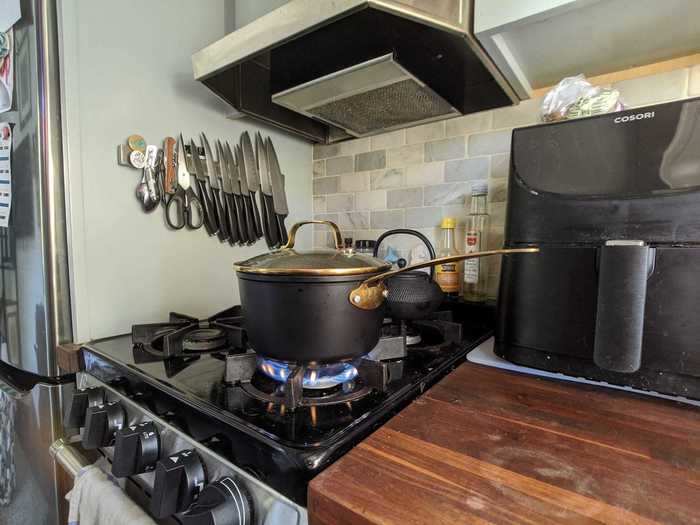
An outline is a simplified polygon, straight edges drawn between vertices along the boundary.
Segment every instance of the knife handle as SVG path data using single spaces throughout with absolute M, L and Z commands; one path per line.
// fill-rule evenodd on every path
M 252 244 L 257 240 L 257 234 L 255 228 L 254 217 L 252 209 L 252 203 L 250 195 L 243 195 L 244 205 L 244 211 L 246 219 L 247 234 L 249 242 Z
M 260 212 L 259 212 L 255 197 L 255 192 L 250 190 L 250 200 L 254 218 L 254 222 L 256 234 L 256 239 L 261 239 L 263 236 L 263 232 L 261 222 Z
M 248 243 L 247 233 L 247 229 L 245 226 L 245 220 L 243 204 L 244 200 L 242 195 L 234 195 L 235 211 L 236 214 L 238 231 L 239 235 L 239 239 L 242 244 Z
M 213 204 L 206 188 L 206 183 L 204 180 L 196 179 L 196 183 L 199 191 L 198 197 L 202 206 L 203 216 L 205 229 L 210 236 L 213 236 L 218 230 L 218 226 L 213 215 Z
M 272 196 L 262 193 L 262 196 L 265 202 L 265 215 L 266 213 L 265 222 L 267 231 L 270 237 L 271 245 L 273 247 L 280 247 L 280 238 L 274 212 L 274 204 Z
M 222 204 L 221 197 L 221 190 L 216 188 L 212 187 L 212 194 L 214 205 L 218 219 L 219 228 L 217 235 L 221 242 L 226 242 L 229 238 L 229 233 L 228 229 L 226 216 L 224 212 L 224 208 Z
M 176 172 L 177 166 L 175 150 L 176 140 L 171 137 L 166 137 L 164 140 L 163 156 L 164 172 L 165 172 L 164 179 L 164 192 L 173 195 L 177 189 L 177 174 Z
M 226 221 L 228 226 L 229 234 L 228 242 L 232 245 L 240 242 L 237 227 L 237 223 L 235 213 L 235 205 L 233 202 L 233 195 L 225 193 L 223 195 L 224 212 Z
M 288 236 L 286 228 L 284 221 L 286 216 L 277 214 L 277 218 L 278 230 L 280 234 L 281 240 L 282 245 L 286 245 L 288 241 Z
M 275 245 L 272 240 L 267 222 L 267 210 L 265 196 L 262 190 L 259 194 L 260 198 L 260 207 L 262 218 L 263 233 L 267 244 L 268 248 L 273 248 Z

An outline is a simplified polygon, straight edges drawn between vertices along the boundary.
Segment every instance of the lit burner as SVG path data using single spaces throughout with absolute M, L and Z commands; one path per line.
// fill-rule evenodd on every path
M 350 363 L 335 363 L 333 364 L 317 365 L 307 367 L 304 373 L 303 384 L 303 388 L 308 389 L 324 389 L 333 387 L 337 385 L 346 383 L 354 379 L 358 374 L 357 368 Z M 295 365 L 282 361 L 270 359 L 258 359 L 258 369 L 267 376 L 279 382 L 285 382 Z

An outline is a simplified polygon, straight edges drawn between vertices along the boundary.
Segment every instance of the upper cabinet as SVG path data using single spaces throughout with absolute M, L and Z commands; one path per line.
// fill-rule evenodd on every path
M 474 0 L 474 34 L 521 99 L 528 98 L 533 90 L 555 84 L 563 77 L 581 73 L 590 77 L 700 52 L 700 0 Z

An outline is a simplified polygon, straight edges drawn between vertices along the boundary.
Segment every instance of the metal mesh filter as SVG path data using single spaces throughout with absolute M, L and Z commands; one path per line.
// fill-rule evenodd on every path
M 353 135 L 360 136 L 396 127 L 442 118 L 448 115 L 460 115 L 457 111 L 446 101 L 429 88 L 420 84 L 412 79 L 406 79 L 392 84 L 324 104 L 317 107 L 307 109 L 308 113 L 344 129 Z

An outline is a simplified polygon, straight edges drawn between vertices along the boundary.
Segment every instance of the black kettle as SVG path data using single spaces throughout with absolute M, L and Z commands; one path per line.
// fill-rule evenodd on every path
M 444 299 L 444 293 L 434 279 L 434 267 L 430 268 L 430 275 L 420 270 L 409 271 L 387 279 L 386 284 L 388 294 L 386 298 L 386 303 L 390 316 L 396 320 L 414 320 L 425 319 L 438 309 Z M 427 248 L 431 259 L 436 257 L 434 247 L 426 236 L 417 231 L 408 229 L 395 229 L 386 232 L 379 237 L 376 242 L 373 256 L 377 257 L 380 244 L 386 238 L 392 235 L 404 234 L 414 236 L 423 241 Z M 406 260 L 401 260 L 398 265 L 402 267 L 406 265 Z

